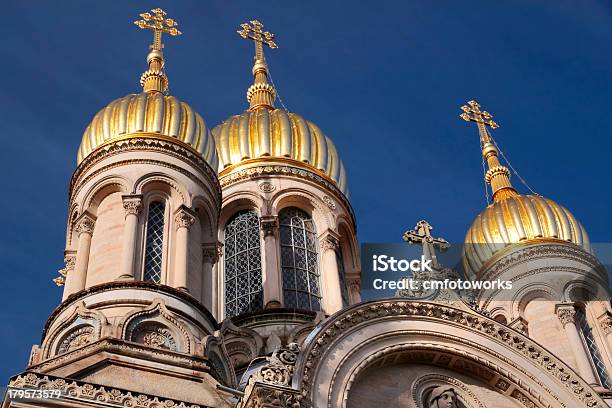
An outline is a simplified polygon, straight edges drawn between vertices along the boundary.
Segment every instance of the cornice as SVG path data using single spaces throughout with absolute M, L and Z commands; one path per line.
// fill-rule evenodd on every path
M 186 292 L 178 289 L 173 288 L 168 286 L 145 281 L 112 281 L 84 289 L 71 295 L 55 308 L 47 320 L 44 327 L 41 341 L 44 341 L 48 330 L 51 324 L 59 314 L 80 299 L 93 294 L 112 290 L 123 289 L 142 289 L 165 294 L 176 297 L 184 301 L 194 307 L 204 315 L 208 319 L 215 329 L 219 329 L 221 327 L 209 310 L 196 299 Z
M 100 146 L 86 157 L 76 168 L 71 179 L 69 189 L 69 198 L 71 199 L 78 185 L 82 185 L 84 181 L 90 179 L 92 175 L 85 176 L 87 169 L 105 159 L 121 153 L 133 151 L 151 151 L 164 153 L 185 161 L 201 171 L 214 187 L 220 198 L 221 188 L 216 171 L 192 147 L 180 141 L 170 137 L 164 137 L 160 135 L 143 133 L 113 140 Z M 119 162 L 123 164 L 132 163 L 149 163 L 163 165 L 187 175 L 192 173 L 180 167 L 161 161 L 136 159 Z M 105 170 L 116 166 L 104 166 Z M 199 183 L 199 180 L 191 175 L 190 177 Z M 93 173 L 98 174 L 102 168 Z
M 284 176 L 293 177 L 312 182 L 322 187 L 336 197 L 347 209 L 355 226 L 357 225 L 354 211 L 350 202 L 344 193 L 325 175 L 304 163 L 290 159 L 284 159 L 274 158 L 272 159 L 256 159 L 251 161 L 243 162 L 236 166 L 232 167 L 232 171 L 225 169 L 219 173 L 219 181 L 222 189 L 242 181 L 264 177 L 275 176 Z

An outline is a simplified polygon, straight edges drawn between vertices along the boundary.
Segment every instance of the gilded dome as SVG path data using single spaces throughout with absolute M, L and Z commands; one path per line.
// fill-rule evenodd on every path
M 78 163 L 96 149 L 115 140 L 126 138 L 132 136 L 162 138 L 174 141 L 186 145 L 201 155 L 216 172 L 218 165 L 218 159 L 214 139 L 203 118 L 186 103 L 179 100 L 175 97 L 165 95 L 160 92 L 146 92 L 138 94 L 131 94 L 112 102 L 96 114 L 84 133 L 78 153 Z
M 254 159 L 271 160 L 290 160 L 312 169 L 332 180 L 343 193 L 347 195 L 346 171 L 333 142 L 316 125 L 297 114 L 278 109 L 263 109 L 249 110 L 239 115 L 232 116 L 212 130 L 219 154 L 219 172 L 230 172 L 235 165 L 252 161 Z
M 537 195 L 521 195 L 517 194 L 493 203 L 477 216 L 466 235 L 463 256 L 464 268 L 468 276 L 472 278 L 476 276 L 481 267 L 495 254 L 501 250 L 515 244 L 524 243 L 534 240 L 556 240 L 574 243 L 590 253 L 590 244 L 588 236 L 584 228 L 576 218 L 565 208 L 551 200 Z

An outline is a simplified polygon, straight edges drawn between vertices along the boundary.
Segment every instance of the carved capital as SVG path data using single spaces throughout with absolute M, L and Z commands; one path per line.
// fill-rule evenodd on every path
M 81 233 L 93 234 L 95 223 L 95 217 L 87 212 L 85 212 L 76 220 L 75 224 L 75 228 L 79 236 Z
M 180 228 L 189 228 L 195 223 L 196 219 L 195 215 L 188 207 L 182 206 L 175 212 L 175 221 L 177 229 Z
M 134 215 L 138 216 L 142 207 L 142 195 L 122 195 L 123 206 L 125 210 L 125 215 Z
M 203 260 L 204 263 L 209 263 L 213 264 L 217 262 L 222 252 L 222 244 L 218 243 L 208 243 L 206 244 L 202 244 L 202 248 Z
M 277 216 L 266 216 L 260 218 L 260 227 L 264 237 L 267 236 L 275 235 L 279 225 Z
M 564 303 L 556 305 L 555 311 L 557 315 L 563 326 L 571 323 L 575 325 L 576 311 L 573 303 Z
M 320 247 L 322 251 L 332 250 L 335 251 L 339 249 L 339 238 L 336 234 L 329 232 L 323 236 L 320 240 Z
M 361 289 L 361 279 L 359 278 L 348 278 L 346 283 L 349 290 L 349 292 L 358 293 L 360 293 Z
M 608 311 L 606 311 L 599 319 L 602 330 L 605 336 L 611 333 L 612 333 L 612 313 Z
M 509 323 L 509 326 L 526 335 L 528 335 L 528 323 L 524 318 L 520 317 L 519 317 Z

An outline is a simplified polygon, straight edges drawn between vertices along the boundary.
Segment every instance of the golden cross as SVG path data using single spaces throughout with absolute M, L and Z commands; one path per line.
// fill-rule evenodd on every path
M 257 20 L 251 20 L 250 22 L 252 26 L 247 23 L 241 24 L 242 30 L 238 30 L 237 33 L 244 38 L 248 38 L 254 40 L 256 48 L 256 59 L 260 60 L 263 59 L 263 49 L 262 44 L 266 45 L 273 49 L 278 48 L 277 44 L 272 40 L 275 38 L 275 35 L 267 31 L 263 31 L 263 24 Z
M 471 99 L 467 104 L 462 106 L 463 113 L 459 116 L 466 121 L 476 122 L 478 126 L 479 132 L 481 136 L 483 143 L 489 142 L 489 136 L 486 130 L 486 126 L 492 127 L 490 129 L 495 129 L 499 127 L 497 123 L 491 120 L 493 116 L 486 111 L 481 111 L 480 108 L 482 106 L 475 101 Z
M 141 29 L 151 29 L 154 33 L 154 39 L 151 49 L 159 51 L 163 48 L 163 44 L 161 42 L 162 33 L 167 33 L 173 36 L 177 36 L 183 33 L 176 28 L 178 24 L 175 20 L 165 17 L 167 13 L 160 8 L 155 8 L 150 11 L 154 14 L 146 13 L 139 14 L 144 19 L 133 22 Z

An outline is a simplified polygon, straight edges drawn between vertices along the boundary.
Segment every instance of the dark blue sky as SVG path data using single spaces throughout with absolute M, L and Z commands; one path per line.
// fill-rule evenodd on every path
M 435 226 L 435 234 L 460 243 L 474 216 L 486 206 L 476 127 L 459 119 L 459 106 L 474 97 L 502 124 L 495 137 L 520 174 L 540 193 L 571 209 L 595 242 L 610 242 L 612 235 L 610 166 L 612 117 L 609 102 L 612 95 L 612 7 L 605 1 L 368 1 L 303 1 L 173 1 L 60 1 L 12 1 L 3 3 L 2 60 L 0 67 L 0 130 L 4 199 L 0 201 L 2 278 L 0 349 L 4 351 L 0 371 L 0 382 L 25 368 L 31 344 L 38 343 L 44 322 L 61 297 L 61 290 L 51 282 L 63 260 L 68 183 L 76 164 L 76 153 L 83 130 L 96 112 L 117 97 L 140 91 L 138 83 L 151 37 L 132 24 L 139 13 L 159 5 L 180 23 L 184 36 L 166 40 L 167 71 L 172 93 L 193 106 L 213 126 L 246 108 L 245 91 L 251 81 L 253 46 L 235 33 L 239 23 L 258 17 L 277 37 L 280 48 L 266 54 L 278 90 L 287 107 L 314 122 L 335 141 L 348 170 L 351 198 L 358 220 L 361 242 L 399 242 L 403 232 L 424 217 Z

